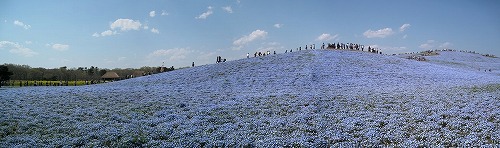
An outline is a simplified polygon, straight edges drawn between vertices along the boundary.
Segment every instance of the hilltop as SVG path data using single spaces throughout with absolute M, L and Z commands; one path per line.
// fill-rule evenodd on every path
M 444 52 L 440 55 L 425 57 L 430 59 L 425 62 L 384 55 L 353 51 L 333 50 L 304 50 L 297 52 L 265 56 L 200 66 L 105 84 L 73 87 L 31 87 L 0 90 L 1 113 L 0 126 L 4 133 L 0 137 L 0 144 L 7 146 L 23 145 L 28 146 L 156 146 L 165 147 L 194 146 L 250 146 L 265 147 L 288 146 L 318 147 L 325 146 L 343 147 L 356 146 L 457 146 L 499 144 L 500 96 L 500 77 L 496 69 L 489 73 L 451 62 L 460 59 L 467 65 L 469 56 L 478 61 L 471 62 L 483 68 L 500 63 L 498 58 L 480 57 Z
M 438 55 L 432 56 L 428 56 L 426 57 L 429 61 L 431 63 L 457 68 L 469 70 L 473 71 L 484 72 L 494 73 L 495 74 L 500 75 L 500 58 L 487 56 L 475 53 L 464 52 L 450 51 L 439 51 Z
M 494 56 L 490 54 L 480 54 L 475 52 L 469 51 L 442 50 L 436 50 L 434 51 L 425 51 L 417 53 L 405 53 L 396 55 L 397 57 L 417 60 L 423 60 L 433 64 L 435 64 L 455 68 L 468 70 L 475 71 L 481 71 L 495 74 L 500 75 L 500 58 Z

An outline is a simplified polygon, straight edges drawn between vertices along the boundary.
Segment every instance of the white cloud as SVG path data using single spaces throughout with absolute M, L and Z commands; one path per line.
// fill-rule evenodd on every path
M 207 11 L 201 14 L 197 17 L 194 18 L 199 19 L 205 19 L 212 14 L 213 14 L 212 8 L 213 9 L 211 6 L 209 6 Z
M 152 27 L 151 32 L 158 34 L 160 33 L 158 29 L 153 28 Z
M 94 37 L 100 37 L 103 36 L 101 37 L 115 35 L 119 33 L 115 32 L 117 31 L 107 30 L 100 33 L 97 33 L 97 32 L 92 35 Z
M 118 19 L 110 25 L 110 27 L 113 31 L 114 30 L 118 28 L 122 31 L 134 30 L 138 30 L 141 26 L 142 25 L 139 21 L 135 21 L 130 19 Z
M 366 37 L 369 38 L 373 38 L 377 37 L 380 38 L 384 38 L 393 34 L 394 33 L 392 29 L 390 28 L 383 28 L 385 29 L 380 29 L 375 31 L 369 30 L 366 31 L 362 34 Z
M 116 33 L 116 31 L 107 30 L 102 32 L 101 31 L 101 36 L 106 36 L 115 35 Z
M 150 11 L 149 14 L 150 17 L 155 17 L 156 14 L 155 11 Z
M 316 40 L 321 41 L 327 41 L 332 40 L 338 38 L 339 35 L 337 34 L 333 36 L 332 36 L 329 34 L 324 33 L 322 34 L 319 36 L 318 36 Z
M 266 31 L 260 30 L 256 30 L 254 31 L 250 34 L 246 36 L 244 36 L 238 39 L 233 42 L 234 45 L 238 45 L 240 46 L 248 43 L 257 39 L 264 38 L 266 37 L 268 33 Z
M 231 7 L 232 6 L 225 6 L 227 7 L 222 7 L 223 10 L 229 13 L 233 13 L 233 11 Z
M 404 24 L 399 28 L 400 32 L 402 32 L 409 28 L 411 25 L 409 24 Z
M 31 57 L 38 54 L 38 53 L 17 43 L 12 42 L 8 41 L 0 41 L 0 49 L 8 49 L 9 51 L 9 52 L 20 55 L 26 57 Z
M 449 42 L 445 42 L 439 45 L 441 46 L 438 47 L 443 48 L 450 48 L 453 44 Z
M 31 42 L 33 41 L 25 41 L 25 44 L 29 44 L 28 45 L 33 43 Z
M 283 24 L 274 24 L 275 29 L 276 28 L 280 28 L 283 27 Z
M 136 21 L 129 19 L 117 19 L 117 20 L 110 24 L 110 29 L 104 31 L 100 33 L 95 32 L 95 33 L 91 35 L 94 37 L 101 37 L 114 35 L 119 34 L 117 31 L 118 29 L 123 32 L 124 31 L 134 30 L 138 30 L 142 28 L 146 30 L 148 30 L 149 27 L 146 25 L 143 26 L 140 21 Z
M 104 31 L 99 35 L 104 36 L 108 36 L 117 34 L 117 32 L 115 31 L 109 30 L 105 30 L 107 31 Z
M 186 48 L 174 48 L 172 49 L 163 49 L 157 50 L 149 54 L 149 57 L 165 57 L 170 61 L 182 60 L 185 59 L 187 55 L 192 53 L 192 51 Z
M 162 10 L 161 16 L 165 16 L 170 14 L 164 10 Z
M 69 45 L 61 44 L 54 44 L 50 47 L 52 47 L 52 49 L 60 51 L 64 51 L 69 49 Z
M 24 23 L 17 20 L 15 20 L 14 23 L 16 25 L 22 27 L 26 30 L 31 28 L 31 26 L 27 24 L 24 24 Z
M 428 40 L 427 42 L 420 45 L 419 48 L 420 48 L 424 49 L 429 50 L 435 47 L 435 41 L 433 40 Z

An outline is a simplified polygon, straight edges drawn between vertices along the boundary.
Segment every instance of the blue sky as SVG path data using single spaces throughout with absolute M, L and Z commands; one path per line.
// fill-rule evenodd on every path
M 398 53 L 447 48 L 459 50 L 468 50 L 500 56 L 500 1 L 490 0 L 471 1 L 467 0 L 445 1 L 425 0 L 413 1 L 387 0 L 389 1 L 353 0 L 340 1 L 324 0 L 303 1 L 295 0 L 288 1 L 276 0 L 174 0 L 160 1 L 154 0 L 138 1 L 128 0 L 106 1 L 98 0 L 74 1 L 4 0 L 0 2 L 0 63 L 26 64 L 35 67 L 55 68 L 65 66 L 71 67 L 134 68 L 145 66 L 164 66 L 185 67 L 194 62 L 198 65 L 214 63 L 217 55 L 232 60 L 244 58 L 247 53 L 253 54 L 257 51 L 275 51 L 279 53 L 308 44 L 316 44 L 317 49 L 321 43 L 358 43 L 379 48 L 385 53 Z

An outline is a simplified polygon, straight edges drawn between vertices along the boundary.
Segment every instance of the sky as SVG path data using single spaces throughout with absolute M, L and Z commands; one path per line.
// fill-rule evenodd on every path
M 193 0 L 87 0 L 83 1 L 51 0 L 46 1 L 34 0 L 1 0 L 0 5 L 0 63 L 9 63 L 27 65 L 33 67 L 56 68 L 64 66 L 70 67 L 131 68 L 147 66 L 187 67 L 193 63 L 200 65 L 215 63 L 217 55 L 229 60 L 245 58 L 247 53 L 251 55 L 258 51 L 268 51 L 282 53 L 288 50 L 313 44 L 318 48 L 324 43 L 356 43 L 381 49 L 383 53 L 389 54 L 438 49 L 470 50 L 485 54 L 500 56 L 500 0 L 480 0 L 476 1 L 466 0 L 443 1 L 437 0 L 386 0 L 382 1 L 364 0 Z

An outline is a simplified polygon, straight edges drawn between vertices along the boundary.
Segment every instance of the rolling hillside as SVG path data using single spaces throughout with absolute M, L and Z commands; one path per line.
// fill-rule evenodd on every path
M 78 87 L 31 87 L 0 90 L 0 144 L 6 146 L 33 146 L 37 147 L 54 146 L 158 146 L 162 147 L 239 146 L 273 147 L 292 146 L 313 147 L 330 146 L 339 147 L 362 146 L 400 146 L 404 147 L 429 146 L 471 146 L 500 144 L 500 90 L 500 75 L 494 65 L 492 73 L 456 65 L 456 59 L 468 59 L 469 55 L 450 53 L 429 57 L 430 62 L 422 62 L 391 56 L 352 51 L 326 50 L 304 50 L 297 52 L 259 57 L 202 66 L 104 84 Z M 498 58 L 472 57 L 483 62 L 472 62 L 482 68 L 499 63 Z
M 465 52 L 447 51 L 439 51 L 439 55 L 433 56 L 427 56 L 426 58 L 431 63 L 448 66 L 450 67 L 470 70 L 473 71 L 477 71 L 489 73 L 493 73 L 499 75 L 500 75 L 500 58 L 487 57 L 480 54 L 470 53 Z

